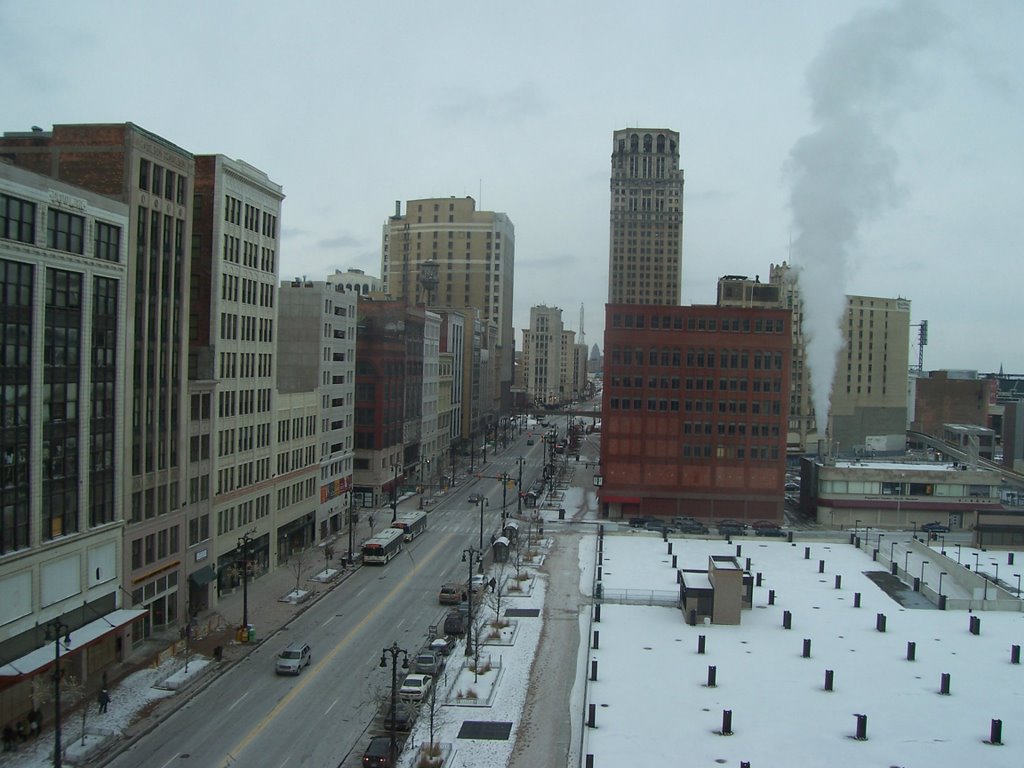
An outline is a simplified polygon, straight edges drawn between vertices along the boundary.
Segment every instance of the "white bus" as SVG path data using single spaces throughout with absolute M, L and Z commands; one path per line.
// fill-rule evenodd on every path
M 402 550 L 403 542 L 403 531 L 397 528 L 386 528 L 371 538 L 365 541 L 362 546 L 362 558 L 364 564 L 385 564 Z
M 390 527 L 399 529 L 404 531 L 404 541 L 411 541 L 427 529 L 428 518 L 425 511 L 413 511 L 400 514 Z

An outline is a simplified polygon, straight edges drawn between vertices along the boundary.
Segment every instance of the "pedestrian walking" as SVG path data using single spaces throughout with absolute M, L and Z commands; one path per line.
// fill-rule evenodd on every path
M 492 576 L 488 583 L 491 592 L 494 592 L 496 588 L 497 583 L 495 578 L 493 577 Z
M 106 713 L 110 701 L 110 697 L 107 688 L 102 688 L 98 695 L 99 713 Z

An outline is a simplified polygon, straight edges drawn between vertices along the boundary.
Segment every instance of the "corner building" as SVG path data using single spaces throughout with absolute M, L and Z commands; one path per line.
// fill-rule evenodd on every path
M 614 132 L 611 162 L 609 276 L 609 304 L 639 304 L 678 305 L 681 298 L 683 208 L 684 173 L 679 166 L 679 132 L 665 129 L 625 129 Z
M 773 309 L 739 309 L 708 306 L 670 307 L 607 305 L 606 316 L 600 504 L 601 515 L 612 519 L 642 515 L 665 517 L 688 515 L 699 519 L 782 520 L 791 350 L 790 311 Z

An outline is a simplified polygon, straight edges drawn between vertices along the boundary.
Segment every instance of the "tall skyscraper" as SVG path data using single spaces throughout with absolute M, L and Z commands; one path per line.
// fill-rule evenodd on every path
M 638 304 L 679 305 L 681 298 L 683 199 L 684 174 L 679 165 L 679 133 L 668 129 L 637 129 L 614 131 L 611 164 L 611 187 L 609 263 L 609 304 Z
M 505 213 L 478 210 L 472 197 L 407 200 L 405 216 L 401 215 L 399 202 L 394 215 L 384 224 L 381 273 L 385 292 L 392 299 L 406 298 L 412 303 L 441 308 L 477 308 L 481 313 L 481 320 L 495 323 L 497 328 L 498 358 L 496 367 L 497 395 L 506 407 L 510 401 L 514 337 L 512 319 L 515 236 L 514 225 Z

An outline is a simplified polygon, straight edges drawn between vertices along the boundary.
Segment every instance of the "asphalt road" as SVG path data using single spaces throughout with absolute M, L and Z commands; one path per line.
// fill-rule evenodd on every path
M 436 600 L 440 583 L 468 578 L 468 564 L 462 561 L 463 549 L 478 547 L 480 536 L 480 507 L 465 500 L 471 492 L 485 495 L 483 538 L 489 548 L 491 533 L 499 530 L 502 506 L 502 473 L 518 479 L 520 455 L 524 458 L 523 475 L 525 488 L 541 470 L 542 444 L 526 447 L 524 436 L 477 470 L 482 478 L 461 486 L 431 512 L 429 528 L 387 566 L 365 566 L 185 704 L 109 764 L 118 768 L 166 768 L 173 765 L 238 766 L 281 768 L 340 766 L 361 753 L 368 739 L 367 731 L 391 685 L 390 654 L 387 668 L 380 668 L 382 650 L 395 642 L 412 656 L 426 640 L 429 626 L 438 623 L 445 611 Z M 274 655 L 290 641 L 306 641 L 312 646 L 312 665 L 296 677 L 278 677 L 274 672 Z M 515 511 L 516 488 L 505 488 L 507 511 Z

